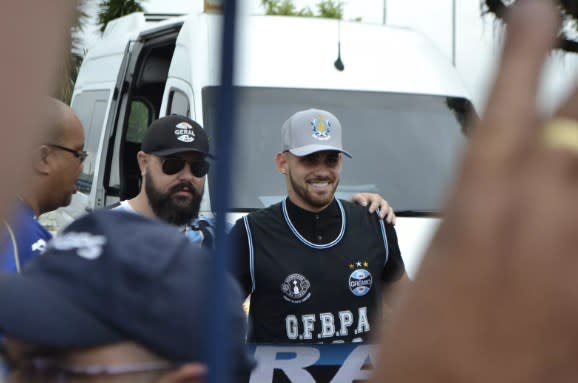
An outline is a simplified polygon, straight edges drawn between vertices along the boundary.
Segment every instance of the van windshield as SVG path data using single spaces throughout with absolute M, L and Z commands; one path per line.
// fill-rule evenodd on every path
M 379 193 L 387 199 L 398 212 L 436 213 L 451 182 L 466 139 L 466 119 L 472 111 L 471 103 L 463 98 L 427 95 L 354 91 L 239 87 L 237 97 L 235 151 L 233 155 L 231 204 L 232 211 L 244 211 L 265 207 L 282 199 L 286 195 L 284 179 L 276 170 L 274 156 L 281 148 L 281 125 L 294 112 L 312 107 L 329 111 L 338 117 L 343 127 L 343 146 L 354 158 L 345 158 L 337 198 L 347 198 L 360 191 Z M 215 148 L 215 116 L 218 86 L 203 88 L 204 125 Z M 214 180 L 209 179 L 211 203 L 214 203 Z

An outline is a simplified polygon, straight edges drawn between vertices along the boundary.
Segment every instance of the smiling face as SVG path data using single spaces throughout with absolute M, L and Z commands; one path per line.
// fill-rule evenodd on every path
M 205 177 L 198 177 L 193 174 L 188 163 L 179 171 L 174 174 L 170 175 L 163 173 L 163 158 L 150 154 L 146 154 L 146 162 L 144 174 L 144 188 L 150 207 L 158 218 L 168 223 L 180 226 L 186 224 L 198 216 L 200 205 L 204 191 Z M 189 163 L 196 161 L 201 161 L 204 159 L 201 154 L 193 152 L 189 152 L 173 156 L 186 160 Z
M 278 153 L 276 157 L 277 168 L 281 173 L 285 174 L 289 199 L 298 206 L 306 210 L 315 212 L 322 210 L 332 202 L 337 187 L 339 183 L 343 157 L 341 153 L 336 151 L 320 151 L 306 156 L 300 157 L 294 155 L 289 152 Z

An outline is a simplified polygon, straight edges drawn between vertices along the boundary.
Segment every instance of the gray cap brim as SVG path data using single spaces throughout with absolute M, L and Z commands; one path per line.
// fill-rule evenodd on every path
M 324 145 L 320 145 L 316 144 L 317 145 L 308 145 L 297 148 L 291 149 L 289 151 L 296 156 L 301 157 L 306 156 L 310 154 L 322 151 L 337 151 L 342 153 L 346 155 L 347 157 L 352 158 L 351 154 L 344 150 L 333 146 Z

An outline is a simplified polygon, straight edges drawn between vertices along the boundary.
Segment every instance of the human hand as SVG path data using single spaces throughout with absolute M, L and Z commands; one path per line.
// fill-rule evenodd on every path
M 374 382 L 416 382 L 578 382 L 577 352 L 578 348 L 578 261 L 578 122 L 578 90 L 554 115 L 574 120 L 565 131 L 574 139 L 566 140 L 544 138 L 561 137 L 550 125 L 546 130 L 536 108 L 536 96 L 544 60 L 553 46 L 559 26 L 558 13 L 549 0 L 519 1 L 511 15 L 500 67 L 485 115 L 474 130 L 457 182 L 442 222 L 426 255 L 414 283 L 408 288 L 382 338 L 383 347 L 376 363 Z
M 368 209 L 369 213 L 374 213 L 378 207 L 379 209 L 379 215 L 381 219 L 385 218 L 387 223 L 395 224 L 395 219 L 396 217 L 393 208 L 389 204 L 380 194 L 374 193 L 357 193 L 350 198 L 350 201 L 362 206 L 366 206 L 370 205 Z

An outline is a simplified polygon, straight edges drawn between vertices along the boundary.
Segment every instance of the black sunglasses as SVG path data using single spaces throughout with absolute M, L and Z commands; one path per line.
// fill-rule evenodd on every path
M 88 154 L 86 151 L 82 150 L 76 150 L 59 145 L 55 144 L 47 144 L 47 146 L 48 146 L 65 151 L 71 153 L 80 160 L 81 164 L 87 158 Z
M 162 164 L 162 171 L 167 175 L 172 175 L 176 174 L 182 170 L 188 162 L 192 174 L 196 177 L 202 177 L 206 175 L 209 171 L 210 165 L 206 160 L 196 160 L 188 161 L 184 159 L 176 157 L 165 157 L 161 158 Z

